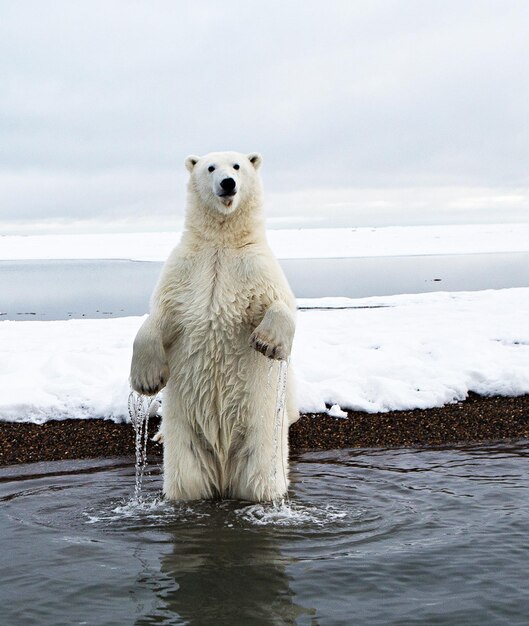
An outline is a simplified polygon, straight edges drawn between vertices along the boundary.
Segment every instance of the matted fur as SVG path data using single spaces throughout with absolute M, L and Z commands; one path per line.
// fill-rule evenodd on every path
M 135 340 L 130 383 L 140 393 L 154 394 L 165 385 L 161 433 L 164 445 L 164 494 L 172 500 L 225 497 L 256 501 L 269 500 L 284 494 L 289 486 L 286 471 L 288 456 L 288 427 L 298 416 L 291 371 L 288 376 L 286 414 L 279 437 L 283 449 L 274 456 L 274 427 L 278 360 L 289 357 L 295 329 L 295 301 L 284 275 L 266 241 L 262 213 L 262 188 L 259 174 L 260 156 L 227 152 L 187 158 L 186 165 L 190 172 L 185 230 L 181 241 L 168 258 L 152 298 L 151 313 L 140 329 Z M 228 176 L 236 180 L 236 193 L 230 200 L 218 195 L 220 180 Z M 266 389 L 271 362 L 274 366 L 271 375 L 272 389 Z

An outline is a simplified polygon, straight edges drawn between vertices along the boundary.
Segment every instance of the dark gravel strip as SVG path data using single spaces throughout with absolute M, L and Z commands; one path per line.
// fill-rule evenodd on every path
M 305 414 L 290 428 L 290 448 L 293 453 L 307 450 L 352 447 L 370 448 L 377 447 L 412 447 L 435 446 L 475 442 L 486 442 L 529 438 L 529 395 L 514 397 L 480 397 L 472 393 L 466 401 L 438 408 L 373 414 L 349 411 L 347 419 L 333 418 L 323 414 Z M 50 421 L 42 425 L 0 422 L 0 465 L 57 460 L 134 455 L 134 434 L 130 424 L 116 424 L 111 421 L 99 419 Z M 150 454 L 161 454 L 161 446 L 150 442 Z M 150 432 L 152 437 L 158 426 L 151 419 Z
M 337 419 L 324 415 L 306 415 L 290 429 L 291 449 L 297 451 L 351 447 L 371 448 L 441 446 L 455 444 L 520 439 L 529 438 L 529 395 L 514 397 L 482 397 L 472 393 L 467 400 L 439 408 L 411 410 L 372 414 L 360 412 L 348 412 L 348 419 Z

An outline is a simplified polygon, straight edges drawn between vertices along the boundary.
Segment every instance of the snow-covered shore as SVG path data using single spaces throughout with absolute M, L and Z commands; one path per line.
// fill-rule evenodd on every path
M 344 229 L 319 229 L 269 230 L 267 234 L 269 242 L 276 256 L 282 259 L 406 256 L 514 252 L 529 252 L 529 224 L 510 224 L 443 225 Z M 147 261 L 164 261 L 172 249 L 179 241 L 180 233 L 128 233 L 14 236 L 0 236 L 0 260 L 71 259 L 125 259 Z
M 370 412 L 441 406 L 452 401 L 464 399 L 469 391 L 485 395 L 517 395 L 529 393 L 529 287 L 494 291 L 420 294 L 357 299 L 335 298 L 301 301 L 293 358 L 298 380 L 299 405 L 302 412 L 321 412 L 331 405 Z M 0 322 L 0 419 L 6 421 L 29 421 L 39 423 L 52 419 L 100 417 L 122 420 L 127 418 L 128 374 L 133 338 L 144 317 L 126 317 L 117 319 L 40 322 Z

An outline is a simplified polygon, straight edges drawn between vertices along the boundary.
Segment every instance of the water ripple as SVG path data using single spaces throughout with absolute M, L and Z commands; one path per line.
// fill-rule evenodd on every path
M 0 601 L 3 607 L 3 623 L 46 624 L 69 624 L 85 621 L 89 605 L 91 623 L 132 624 L 213 623 L 217 625 L 240 623 L 350 624 L 352 614 L 361 616 L 361 623 L 524 624 L 529 607 L 526 584 L 529 573 L 527 541 L 529 530 L 529 443 L 436 450 L 350 450 L 307 453 L 292 461 L 292 486 L 289 500 L 281 504 L 254 504 L 231 501 L 171 503 L 161 497 L 161 469 L 151 466 L 140 499 L 134 499 L 135 467 L 120 460 L 53 463 L 0 469 L 0 493 L 3 539 L 10 555 L 0 573 Z

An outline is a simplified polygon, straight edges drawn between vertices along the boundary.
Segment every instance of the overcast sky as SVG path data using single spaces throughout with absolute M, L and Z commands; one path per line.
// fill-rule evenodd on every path
M 192 1 L 0 0 L 0 233 L 178 228 L 183 217 L 187 174 L 183 164 L 186 155 L 220 150 L 261 151 L 269 226 L 349 226 L 424 223 L 529 221 L 529 3 L 525 0 L 372 0 Z

